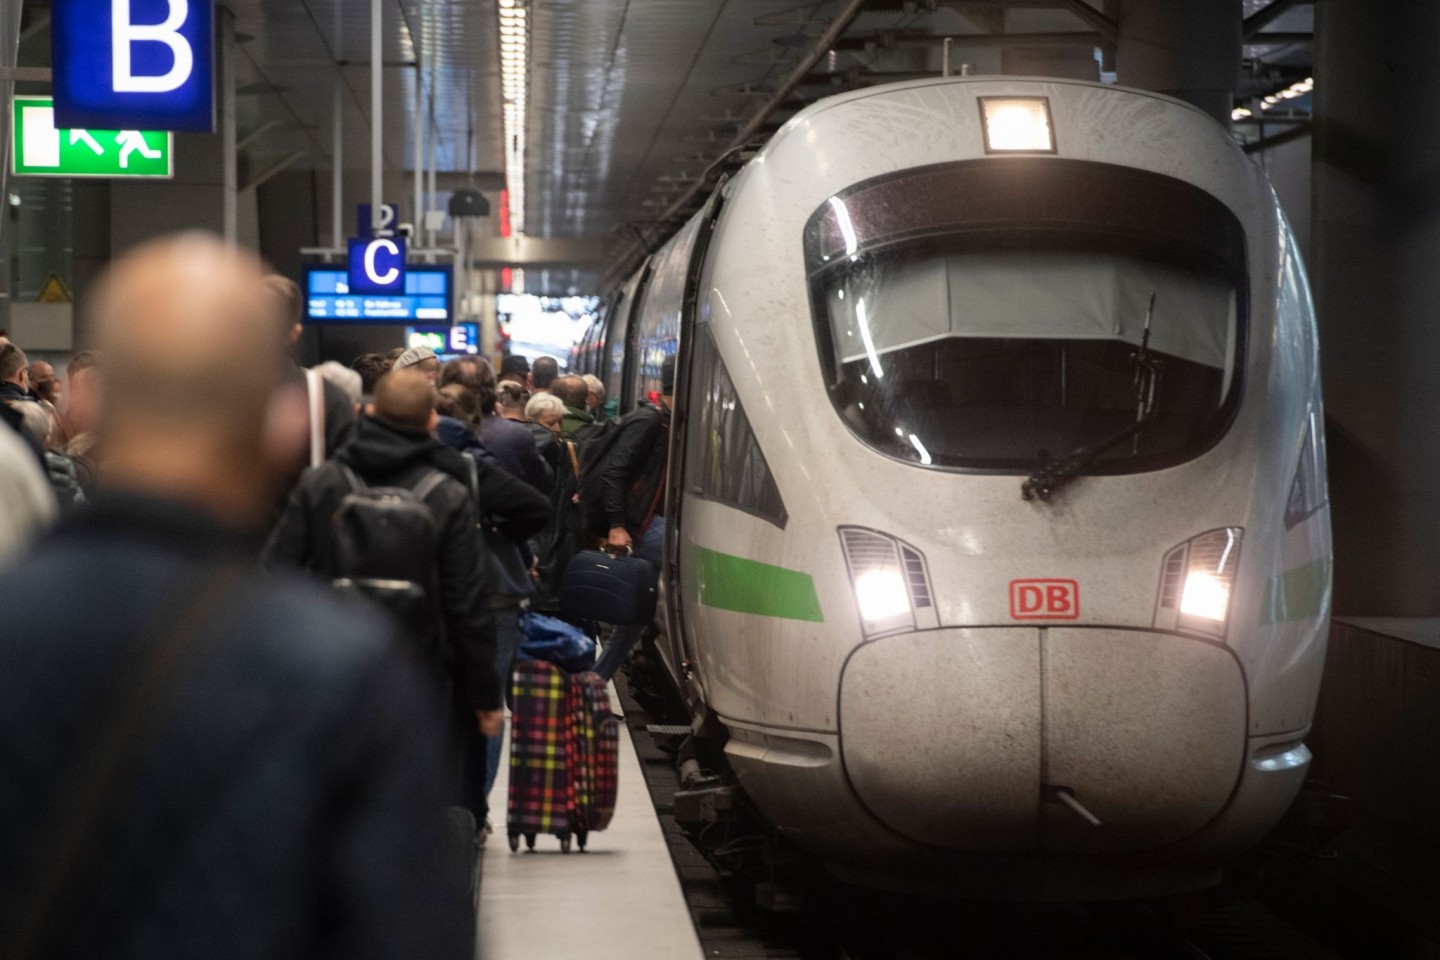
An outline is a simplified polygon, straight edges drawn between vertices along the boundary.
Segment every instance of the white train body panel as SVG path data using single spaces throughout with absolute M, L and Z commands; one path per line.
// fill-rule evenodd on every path
M 670 555 L 680 586 L 665 597 L 677 634 L 663 641 L 671 667 L 723 721 L 732 733 L 727 752 L 744 788 L 780 829 L 844 874 L 870 883 L 974 888 L 1017 895 L 1116 895 L 1203 884 L 1213 866 L 1259 838 L 1291 802 L 1309 762 L 1302 744 L 1315 702 L 1328 629 L 1330 546 L 1315 324 L 1302 264 L 1269 185 L 1219 125 L 1195 109 L 1158 95 L 1066 81 L 961 78 L 899 85 L 825 100 L 794 118 L 727 188 L 695 291 L 696 329 L 712 340 L 783 504 L 783 525 L 705 494 L 694 465 L 705 461 L 697 395 L 692 391 L 685 445 L 671 456 L 684 500 L 671 503 Z M 1024 470 L 939 469 L 901 460 L 860 439 L 829 398 L 803 242 L 811 217 L 857 185 L 957 160 L 1003 165 L 1017 158 L 987 155 L 978 97 L 1047 97 L 1056 151 L 1029 163 L 1080 161 L 1150 172 L 1191 185 L 1229 209 L 1244 234 L 1248 335 L 1230 376 L 1243 378 L 1232 420 L 1203 451 L 1160 469 L 1080 476 L 1046 502 L 1020 499 Z M 911 606 L 913 626 L 866 639 L 839 527 L 888 533 L 923 555 L 934 607 Z M 1224 635 L 1202 636 L 1156 605 L 1167 554 L 1193 537 L 1240 529 Z M 1047 619 L 1017 619 L 1016 580 L 1073 581 L 1078 608 Z M 702 227 L 699 217 L 655 262 L 650 291 L 684 284 L 688 264 L 679 254 Z M 1064 789 L 1101 822 L 1094 827 L 1053 795 Z

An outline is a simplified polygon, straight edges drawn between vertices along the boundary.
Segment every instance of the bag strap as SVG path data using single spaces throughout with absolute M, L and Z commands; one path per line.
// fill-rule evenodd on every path
M 566 445 L 571 463 L 573 472 L 577 480 L 580 478 L 581 472 L 580 464 L 576 448 L 576 444 L 570 441 L 564 441 Z
M 325 421 L 323 380 L 319 371 L 307 368 L 306 374 L 310 429 L 310 467 L 318 467 L 325 460 L 325 443 L 324 439 Z
M 353 493 L 360 493 L 369 488 L 349 466 L 337 460 L 337 464 L 350 487 Z
M 250 565 L 231 562 L 206 574 L 194 596 L 152 633 L 159 638 L 146 646 L 127 682 L 118 685 L 122 698 L 105 722 L 90 728 L 99 731 L 99 739 L 62 777 L 47 825 L 37 832 L 24 894 L 14 905 L 12 932 L 0 953 L 8 960 L 25 960 L 43 955 L 69 901 L 74 898 L 76 882 L 83 868 L 93 865 L 94 847 L 104 838 L 117 805 L 117 789 L 122 788 L 141 758 L 141 747 L 154 731 L 200 641 L 205 638 L 205 627 L 216 622 L 215 610 L 236 592 Z
M 664 496 L 668 477 L 669 446 L 668 441 L 668 426 L 662 422 L 661 427 L 664 437 L 661 468 L 655 495 L 640 528 L 641 535 L 648 529 L 656 514 Z
M 464 452 L 460 455 L 464 457 L 467 463 L 468 479 L 468 485 L 471 493 L 476 499 L 478 504 L 479 495 L 478 480 L 478 464 L 474 455 L 468 452 Z
M 413 489 L 414 495 L 422 502 L 444 482 L 448 475 L 438 470 L 431 470 Z

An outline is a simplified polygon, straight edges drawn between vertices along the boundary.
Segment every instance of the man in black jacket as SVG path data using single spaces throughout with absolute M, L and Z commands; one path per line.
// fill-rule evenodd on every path
M 652 564 L 658 577 L 663 560 L 665 537 L 664 497 L 669 448 L 670 413 L 675 377 L 674 355 L 662 363 L 659 406 L 642 406 L 621 425 L 621 432 L 604 462 L 602 485 L 610 528 L 606 539 L 610 548 L 628 551 Z M 597 660 L 595 672 L 607 679 L 613 677 L 644 632 L 645 625 L 616 626 Z
M 330 592 L 292 577 L 252 577 L 255 526 L 267 516 L 279 467 L 304 440 L 304 394 L 281 388 L 285 371 L 282 329 L 254 259 L 204 235 L 155 241 L 118 261 L 94 296 L 89 327 L 115 362 L 102 386 L 108 487 L 97 503 L 64 520 L 19 566 L 1 575 L 0 776 L 0 956 L 142 958 L 468 957 L 474 947 L 464 870 L 448 871 L 442 723 L 386 626 L 337 602 Z
M 476 502 L 469 489 L 469 467 L 461 455 L 430 436 L 437 421 L 435 391 L 425 374 L 417 370 L 396 370 L 382 378 L 376 386 L 375 415 L 361 419 L 352 439 L 328 462 L 302 476 L 265 547 L 261 563 L 268 569 L 308 569 L 330 580 L 338 573 L 331 525 L 343 498 L 352 491 L 341 465 L 350 468 L 369 486 L 415 488 L 435 470 L 447 476 L 423 498 L 438 526 L 439 635 L 427 639 L 436 658 L 431 664 L 438 673 L 449 672 L 457 720 L 474 724 L 487 736 L 500 732 L 503 698 L 495 667 L 495 627 L 487 598 Z

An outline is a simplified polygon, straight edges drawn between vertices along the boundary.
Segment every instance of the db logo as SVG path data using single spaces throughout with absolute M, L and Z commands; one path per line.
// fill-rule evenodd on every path
M 1011 618 L 1017 620 L 1071 620 L 1078 619 L 1080 611 L 1077 582 L 1073 580 L 1052 579 L 1011 580 L 1009 587 Z

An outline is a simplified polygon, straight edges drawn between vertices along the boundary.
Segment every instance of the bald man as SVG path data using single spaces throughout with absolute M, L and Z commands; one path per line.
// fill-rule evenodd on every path
M 470 469 L 463 456 L 431 436 L 438 422 L 435 390 L 426 373 L 413 367 L 391 371 L 376 383 L 373 416 L 362 417 L 351 440 L 330 461 L 306 473 L 296 487 L 266 545 L 261 562 L 268 568 L 311 570 L 326 579 L 355 578 L 354 571 L 341 570 L 333 523 L 343 500 L 355 490 L 347 470 L 369 487 L 398 487 L 415 491 L 433 516 L 439 532 L 433 559 L 439 616 L 414 627 L 421 649 L 431 650 L 436 670 L 449 669 L 456 719 L 488 736 L 498 733 L 502 719 L 503 692 L 495 668 L 495 625 L 485 589 L 483 543 L 478 532 L 478 505 L 469 488 Z
M 0 701 L 0 942 L 6 955 L 200 958 L 463 957 L 473 949 L 466 879 L 446 835 L 442 810 L 448 799 L 438 711 L 383 621 L 340 602 L 329 590 L 288 577 L 252 576 L 255 525 L 269 515 L 277 475 L 305 443 L 304 391 L 289 386 L 285 332 L 256 260 L 198 233 L 154 241 L 116 260 L 94 294 L 89 325 L 108 360 L 98 405 L 106 457 L 105 488 L 95 504 L 60 522 L 19 568 L 1 576 Z

